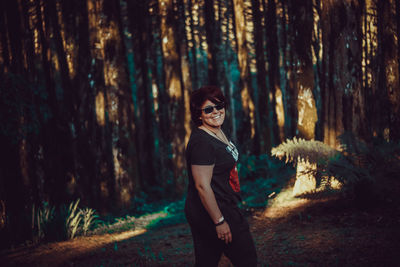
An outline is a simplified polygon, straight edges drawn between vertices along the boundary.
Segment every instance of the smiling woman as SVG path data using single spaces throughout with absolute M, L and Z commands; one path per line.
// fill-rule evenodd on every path
M 194 245 L 196 266 L 217 266 L 223 252 L 235 266 L 257 266 L 257 256 L 253 240 L 251 236 L 247 222 L 237 205 L 240 200 L 240 186 L 236 164 L 238 160 L 239 153 L 232 141 L 230 141 L 221 128 L 225 118 L 225 99 L 220 89 L 214 86 L 205 86 L 193 92 L 190 99 L 191 116 L 195 126 L 191 134 L 186 150 L 186 156 L 189 180 L 188 192 L 185 207 L 185 213 L 191 229 Z

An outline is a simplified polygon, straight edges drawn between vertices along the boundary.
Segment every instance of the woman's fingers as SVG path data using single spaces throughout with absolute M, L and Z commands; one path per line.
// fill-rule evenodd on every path
M 227 244 L 231 242 L 232 242 L 232 235 L 229 231 L 229 233 L 225 235 L 225 240 L 226 244 Z
M 222 225 L 218 226 L 217 227 L 217 235 L 219 239 L 223 240 L 227 244 L 231 242 L 232 242 L 232 235 L 229 226 L 225 221 Z

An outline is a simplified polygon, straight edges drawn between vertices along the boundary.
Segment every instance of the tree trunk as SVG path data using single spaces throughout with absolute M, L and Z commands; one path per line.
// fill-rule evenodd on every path
M 391 139 L 395 141 L 399 141 L 400 139 L 400 116 L 395 115 L 400 113 L 400 0 L 395 0 L 396 10 L 395 14 L 396 22 L 397 44 L 397 81 L 398 85 L 394 87 L 393 98 L 395 104 L 393 106 L 391 114 L 393 119 L 391 123 L 392 127 L 391 132 Z
M 252 0 L 252 6 L 254 30 L 253 36 L 255 45 L 256 63 L 257 75 L 256 73 L 257 83 L 257 88 L 258 96 L 256 104 L 256 109 L 260 112 L 255 112 L 255 122 L 256 128 L 252 152 L 256 155 L 260 155 L 260 153 L 269 153 L 270 149 L 271 149 L 268 119 L 269 110 L 268 107 L 268 90 L 266 86 L 266 76 L 264 52 L 264 43 L 261 13 L 260 10 L 260 4 L 259 0 Z
M 162 42 L 162 47 L 164 62 L 164 66 L 166 89 L 168 93 L 170 101 L 170 127 L 172 143 L 172 153 L 174 180 L 174 188 L 178 189 L 181 188 L 180 181 L 182 181 L 184 176 L 185 163 L 184 150 L 185 131 L 184 124 L 185 119 L 184 114 L 185 110 L 184 101 L 184 89 L 181 82 L 182 78 L 180 55 L 180 51 L 178 45 L 181 40 L 177 40 L 175 32 L 180 30 L 176 28 L 176 23 L 171 23 L 171 19 L 176 17 L 177 15 L 174 10 L 174 4 L 173 0 L 163 1 L 164 4 L 159 6 L 161 17 L 161 36 L 162 40 L 168 40 Z
M 191 54 L 192 77 L 192 83 L 193 89 L 196 89 L 200 87 L 199 82 L 198 68 L 197 57 L 197 48 L 198 44 L 197 44 L 195 36 L 196 34 L 196 27 L 194 18 L 193 5 L 193 1 L 191 0 L 187 0 L 188 6 L 188 10 L 190 22 L 190 32 L 191 40 L 188 41 L 191 42 L 190 50 Z
M 214 4 L 214 1 L 210 0 L 204 0 L 204 4 L 205 26 L 206 34 L 208 51 L 207 55 L 208 63 L 208 84 L 220 86 L 218 76 L 219 70 L 218 66 L 219 62 L 218 55 L 218 51 L 219 43 L 217 43 L 217 36 L 218 31 L 216 27 Z
M 122 26 L 120 5 L 118 0 L 104 1 L 102 9 L 106 18 L 104 21 L 104 31 L 109 33 L 108 37 L 104 42 L 104 50 L 106 69 L 105 74 L 115 72 L 116 76 L 107 80 L 106 83 L 109 87 L 108 91 L 112 92 L 118 104 L 117 108 L 111 108 L 115 104 L 110 105 L 109 115 L 115 114 L 115 120 L 113 122 L 113 140 L 119 140 L 113 146 L 115 181 L 115 188 L 117 201 L 123 206 L 127 206 L 131 204 L 136 185 L 135 177 L 137 177 L 135 155 L 132 151 L 135 151 L 135 146 L 133 142 L 133 125 L 131 125 L 133 113 L 133 106 L 125 57 L 126 50 L 123 40 L 123 26 Z
M 275 145 L 284 141 L 285 134 L 284 131 L 285 116 L 283 108 L 282 90 L 280 87 L 280 78 L 279 55 L 278 36 L 277 31 L 276 4 L 275 0 L 268 0 L 268 6 L 267 8 L 264 1 L 265 15 L 265 21 L 267 32 L 266 38 L 267 42 L 267 50 L 269 69 L 268 77 L 269 81 L 269 89 L 266 93 L 266 103 L 271 102 L 271 106 L 267 108 L 268 112 L 268 121 L 269 129 L 271 136 L 270 146 Z M 272 97 L 270 102 L 268 98 L 270 91 Z M 272 122 L 269 118 L 272 117 Z
M 399 95 L 398 80 L 399 80 L 396 63 L 396 53 L 395 32 L 391 30 L 392 16 L 392 8 L 390 0 L 382 0 L 377 2 L 378 39 L 378 78 L 376 94 L 376 98 L 379 102 L 379 106 L 377 106 L 376 114 L 378 119 L 377 136 L 381 137 L 388 141 L 389 141 L 393 130 L 395 133 L 399 126 L 394 123 L 396 123 L 398 115 L 399 107 L 398 100 L 400 99 Z
M 255 134 L 255 118 L 254 114 L 255 110 L 254 102 L 252 98 L 252 88 L 250 78 L 249 55 L 246 37 L 246 23 L 244 14 L 245 10 L 243 1 L 239 0 L 233 0 L 233 6 L 235 22 L 236 32 L 237 49 L 239 70 L 240 72 L 240 80 L 239 85 L 242 104 L 242 109 L 243 113 L 241 118 L 238 122 L 238 142 L 241 147 L 242 145 L 242 151 L 246 153 L 250 152 L 252 146 L 251 142 Z

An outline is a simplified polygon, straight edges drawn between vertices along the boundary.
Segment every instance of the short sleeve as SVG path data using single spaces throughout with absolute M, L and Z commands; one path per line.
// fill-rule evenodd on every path
M 190 148 L 190 154 L 191 164 L 194 165 L 211 165 L 215 164 L 215 149 L 210 142 L 202 138 L 199 138 L 193 142 Z

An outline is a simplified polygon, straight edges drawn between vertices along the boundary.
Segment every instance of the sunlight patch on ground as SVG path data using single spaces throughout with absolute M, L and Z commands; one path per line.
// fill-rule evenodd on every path
M 118 233 L 87 236 L 86 237 L 82 236 L 71 240 L 61 242 L 45 244 L 39 247 L 41 248 L 31 252 L 26 250 L 22 251 L 16 251 L 9 254 L 7 258 L 16 262 L 20 258 L 25 260 L 24 264 L 37 262 L 46 262 L 46 266 L 58 266 L 64 264 L 70 260 L 92 252 L 99 249 L 104 249 L 111 245 L 143 234 L 149 231 L 145 228 L 153 221 L 167 216 L 169 214 L 162 211 L 157 213 L 147 214 L 135 219 L 134 230 L 125 231 Z M 131 222 L 131 218 L 124 220 L 119 220 L 117 223 L 121 229 L 124 228 L 120 225 L 126 223 L 128 228 Z M 61 254 L 64 256 L 56 256 Z
M 268 218 L 275 219 L 285 217 L 292 210 L 296 208 L 300 207 L 309 202 L 309 200 L 296 198 L 293 195 L 293 187 L 289 187 L 282 190 L 274 199 L 270 201 L 265 210 L 263 216 Z
M 136 230 L 124 232 L 116 235 L 113 235 L 112 238 L 113 239 L 110 243 L 114 241 L 120 241 L 128 239 L 145 233 L 148 230 L 144 229 L 136 229 Z

